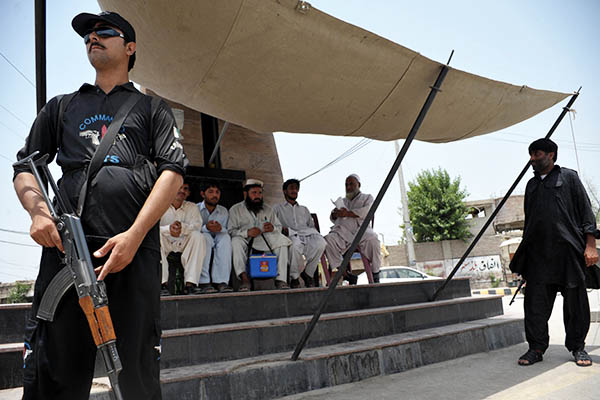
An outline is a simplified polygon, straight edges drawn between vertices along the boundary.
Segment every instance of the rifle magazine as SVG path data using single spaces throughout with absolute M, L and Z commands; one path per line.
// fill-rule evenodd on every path
M 48 286 L 43 296 L 38 310 L 37 317 L 46 321 L 53 321 L 56 309 L 60 301 L 66 292 L 74 283 L 73 273 L 69 267 L 65 266 L 57 273 Z

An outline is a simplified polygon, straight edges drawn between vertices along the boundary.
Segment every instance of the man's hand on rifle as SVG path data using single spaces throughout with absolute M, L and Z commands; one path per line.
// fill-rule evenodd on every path
M 105 264 L 95 269 L 95 271 L 98 275 L 97 279 L 102 280 L 110 273 L 115 273 L 120 271 L 130 264 L 134 257 L 142 241 L 144 236 L 128 230 L 109 239 L 101 248 L 94 252 L 94 257 L 101 258 L 110 253 L 109 257 Z
M 54 221 L 48 212 L 41 211 L 35 214 L 31 214 L 32 222 L 30 229 L 30 235 L 35 242 L 45 247 L 57 247 L 62 253 L 64 250 L 60 236 Z
M 56 228 L 55 224 L 36 179 L 33 174 L 24 172 L 17 175 L 13 183 L 18 197 L 24 207 L 30 215 L 32 222 L 30 229 L 30 235 L 35 242 L 45 247 L 57 247 L 60 251 L 64 252 L 64 250 L 60 236 Z

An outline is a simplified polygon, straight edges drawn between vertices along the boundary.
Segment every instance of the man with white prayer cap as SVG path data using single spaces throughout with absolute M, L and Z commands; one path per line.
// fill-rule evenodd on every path
M 250 287 L 250 281 L 246 269 L 248 258 L 248 245 L 252 238 L 252 249 L 267 252 L 272 249 L 277 258 L 278 275 L 275 279 L 275 288 L 280 289 L 289 289 L 287 282 L 288 247 L 292 242 L 281 233 L 282 226 L 273 209 L 263 202 L 263 182 L 256 179 L 248 179 L 244 187 L 245 200 L 232 206 L 229 212 L 229 224 L 228 229 L 232 240 L 233 266 L 236 274 L 242 282 L 239 291 L 248 291 Z
M 332 269 L 340 268 L 344 254 L 349 247 L 365 218 L 374 200 L 372 195 L 360 192 L 361 185 L 360 178 L 357 174 L 350 174 L 345 181 L 346 196 L 337 200 L 336 205 L 330 215 L 330 219 L 334 223 L 329 234 L 324 237 L 327 244 L 325 249 L 326 255 Z M 374 281 L 379 283 L 379 272 L 381 265 L 380 243 L 376 233 L 369 226 L 359 242 L 360 251 L 369 261 L 371 265 Z M 348 272 L 345 278 L 352 284 L 356 284 L 356 277 Z

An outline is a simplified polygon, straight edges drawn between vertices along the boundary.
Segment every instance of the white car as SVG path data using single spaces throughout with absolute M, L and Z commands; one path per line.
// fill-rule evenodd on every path
M 380 283 L 405 282 L 411 281 L 432 280 L 440 280 L 443 278 L 432 276 L 409 267 L 401 266 L 391 266 L 389 267 L 381 267 L 379 276 L 380 280 Z M 364 272 L 359 275 L 357 284 L 369 284 L 367 274 L 368 273 Z

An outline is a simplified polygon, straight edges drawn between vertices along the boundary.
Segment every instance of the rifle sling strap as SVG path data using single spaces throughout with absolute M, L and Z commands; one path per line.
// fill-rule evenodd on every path
M 126 118 L 132 109 L 144 96 L 136 94 L 132 94 L 118 110 L 114 118 L 108 127 L 107 131 L 103 137 L 93 156 L 91 161 L 88 166 L 85 180 L 82 185 L 79 196 L 76 214 L 77 216 L 81 217 L 85 203 L 85 199 L 87 194 L 89 182 L 91 181 L 102 166 L 105 158 L 109 150 L 112 146 L 114 142 L 118 132 Z

